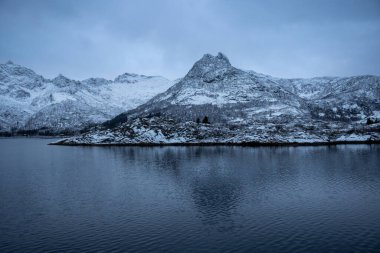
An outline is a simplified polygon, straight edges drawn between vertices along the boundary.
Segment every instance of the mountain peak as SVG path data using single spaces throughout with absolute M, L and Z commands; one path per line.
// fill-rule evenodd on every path
M 68 78 L 61 74 L 58 75 L 58 76 L 53 79 L 52 78 L 52 83 L 53 83 L 59 87 L 63 87 L 70 86 L 72 84 L 79 84 L 79 82 L 72 80 Z
M 69 81 L 70 79 L 61 74 L 58 75 L 58 76 L 53 79 L 54 82 L 54 80 L 58 81 L 62 80 Z
M 204 77 L 207 73 L 214 72 L 226 71 L 232 67 L 227 57 L 223 54 L 219 52 L 216 56 L 214 56 L 210 54 L 206 54 L 199 60 L 195 63 L 189 72 L 188 71 L 187 77 Z
M 125 73 L 121 75 L 120 75 L 115 78 L 114 82 L 125 83 L 135 83 L 142 79 L 149 78 L 148 76 L 135 74 L 133 73 Z
M 14 63 L 12 61 L 8 61 L 4 64 L 0 64 L 0 76 L 3 78 L 5 78 L 5 76 L 12 77 L 10 76 L 26 77 L 34 79 L 41 79 L 42 77 L 38 75 L 32 70 L 22 66 Z
M 206 54 L 197 62 L 194 64 L 200 63 L 213 64 L 219 66 L 219 67 L 224 66 L 231 66 L 229 60 L 223 53 L 219 52 L 216 56 L 214 56 L 210 54 Z
M 217 58 L 225 61 L 229 63 L 227 64 L 230 64 L 229 59 L 228 60 L 227 56 L 220 52 L 219 51 L 216 57 Z

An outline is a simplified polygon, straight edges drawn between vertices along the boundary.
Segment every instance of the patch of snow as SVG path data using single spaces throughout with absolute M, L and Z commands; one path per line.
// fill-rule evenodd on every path
M 350 135 L 345 135 L 340 137 L 335 140 L 339 141 L 367 141 L 372 136 L 368 135 L 360 135 L 352 134 Z

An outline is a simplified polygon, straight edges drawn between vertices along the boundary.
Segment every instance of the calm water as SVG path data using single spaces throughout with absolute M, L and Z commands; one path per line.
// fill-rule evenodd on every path
M 0 142 L 0 252 L 49 252 L 84 251 L 143 252 L 149 251 L 162 252 L 380 252 L 380 145 L 351 145 L 332 147 L 283 147 L 279 148 L 213 147 L 65 147 L 45 145 L 52 140 L 19 138 L 13 139 L 2 138 Z

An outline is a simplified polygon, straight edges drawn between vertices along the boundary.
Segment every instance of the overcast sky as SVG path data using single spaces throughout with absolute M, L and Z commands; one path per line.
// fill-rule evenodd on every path
M 220 51 L 224 53 L 235 67 L 252 70 L 281 77 L 346 76 L 364 74 L 373 74 L 380 75 L 380 0 L 359 0 L 353 1 L 315 0 L 283 1 L 191 0 L 114 1 L 110 0 L 98 1 L 94 0 L 82 1 L 56 0 L 36 1 L 0 0 L 0 62 L 4 63 L 8 60 L 29 67 L 48 78 L 54 77 L 60 73 L 71 78 L 80 80 L 90 77 L 103 77 L 111 79 L 124 72 L 164 76 L 172 79 L 184 76 L 196 60 L 206 53 L 216 54 Z

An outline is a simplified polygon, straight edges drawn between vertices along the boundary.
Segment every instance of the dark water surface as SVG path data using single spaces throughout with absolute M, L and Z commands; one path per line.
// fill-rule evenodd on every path
M 121 252 L 362 252 L 380 252 L 380 145 L 347 145 L 328 147 L 196 147 L 75 147 L 47 146 L 49 139 L 1 138 L 0 143 L 0 252 L 102 252 L 106 251 Z

